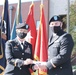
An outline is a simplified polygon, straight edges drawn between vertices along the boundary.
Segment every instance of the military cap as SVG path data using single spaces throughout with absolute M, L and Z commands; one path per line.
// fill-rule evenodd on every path
M 28 30 L 29 28 L 28 24 L 24 23 L 20 23 L 16 25 L 16 29 L 24 29 Z
M 50 22 L 59 21 L 63 22 L 62 21 L 62 19 L 60 18 L 61 17 L 56 15 L 54 16 L 50 19 L 49 23 L 50 25 Z

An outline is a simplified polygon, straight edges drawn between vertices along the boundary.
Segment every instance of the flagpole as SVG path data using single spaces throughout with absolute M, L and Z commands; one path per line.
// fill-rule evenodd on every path
M 71 1 L 67 0 L 67 33 L 69 33 L 69 28 L 70 24 L 69 21 L 69 17 L 70 5 L 69 6 L 70 2 Z
M 32 0 L 32 4 L 35 2 Z
M 41 4 L 43 4 L 43 0 L 41 0 Z
M 13 6 L 9 6 L 10 12 L 10 31 L 11 33 L 12 25 L 12 16 Z

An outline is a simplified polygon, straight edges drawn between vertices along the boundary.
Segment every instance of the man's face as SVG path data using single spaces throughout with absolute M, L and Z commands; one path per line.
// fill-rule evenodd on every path
M 27 35 L 28 30 L 24 29 L 16 29 L 17 36 L 21 39 L 24 39 Z
M 62 22 L 58 21 L 53 21 L 55 22 L 51 22 L 49 26 L 51 27 L 54 26 L 58 26 L 62 27 Z

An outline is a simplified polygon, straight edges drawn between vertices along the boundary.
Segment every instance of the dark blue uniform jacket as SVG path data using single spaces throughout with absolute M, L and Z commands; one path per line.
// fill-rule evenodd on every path
M 6 44 L 5 53 L 7 61 L 7 65 L 5 70 L 4 75 L 31 75 L 29 69 L 30 68 L 32 68 L 32 65 L 23 65 L 23 60 L 27 60 L 25 59 L 30 58 L 32 59 L 32 45 L 29 43 L 25 41 L 24 44 L 24 49 L 22 49 L 20 44 L 18 40 L 16 39 L 15 39 L 11 41 L 7 41 Z
M 61 32 L 56 35 L 57 36 L 52 37 L 50 41 L 49 40 L 48 53 L 48 60 L 47 64 L 48 70 L 48 75 L 74 75 L 72 73 L 71 60 L 71 54 L 74 44 L 73 40 L 70 34 L 66 33 L 63 31 L 61 31 Z M 51 65 L 51 61 L 56 67 L 55 69 L 52 64 Z

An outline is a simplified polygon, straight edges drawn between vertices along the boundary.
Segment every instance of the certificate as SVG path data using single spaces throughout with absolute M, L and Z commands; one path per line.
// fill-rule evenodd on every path
M 37 64 L 37 65 L 42 63 L 39 61 L 33 61 L 33 64 Z

